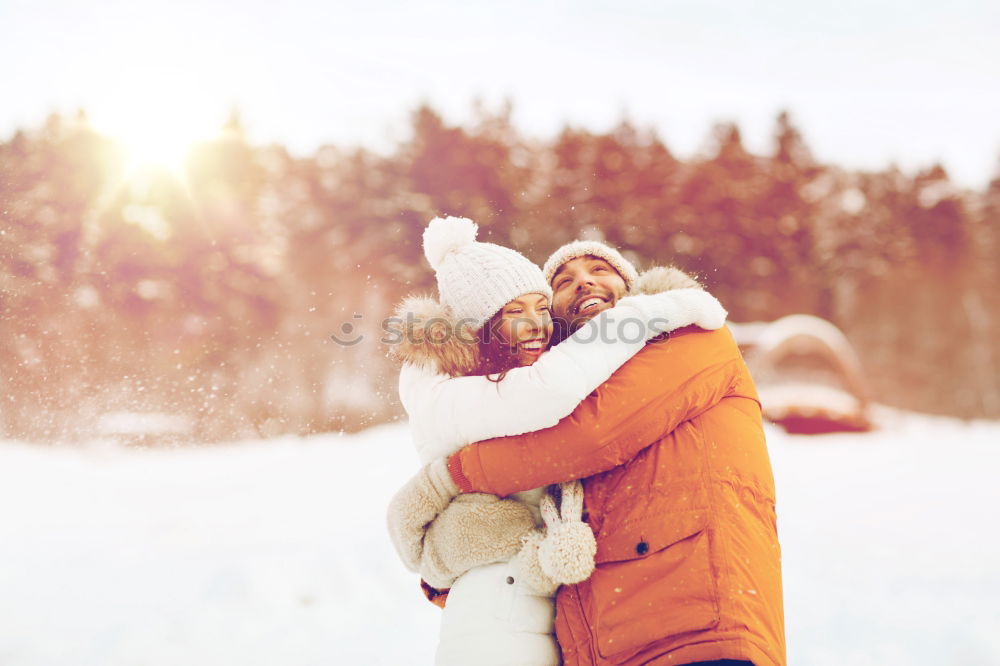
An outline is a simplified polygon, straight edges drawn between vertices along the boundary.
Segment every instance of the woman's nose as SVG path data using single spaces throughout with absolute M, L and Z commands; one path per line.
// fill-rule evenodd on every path
M 548 314 L 544 312 L 534 311 L 527 318 L 528 332 L 532 335 L 536 334 L 539 331 L 545 326 L 545 318 Z

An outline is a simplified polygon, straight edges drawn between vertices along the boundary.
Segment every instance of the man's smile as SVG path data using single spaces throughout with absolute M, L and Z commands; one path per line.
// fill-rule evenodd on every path
M 573 304 L 570 309 L 571 314 L 575 315 L 580 314 L 585 314 L 589 311 L 593 311 L 595 308 L 599 308 L 603 304 L 609 302 L 609 297 L 599 295 L 592 293 L 581 295 Z

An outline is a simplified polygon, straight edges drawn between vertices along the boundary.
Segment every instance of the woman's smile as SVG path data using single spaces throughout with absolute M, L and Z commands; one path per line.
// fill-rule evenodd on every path
M 536 338 L 519 342 L 517 345 L 517 350 L 522 359 L 532 361 L 537 360 L 546 349 L 548 344 L 548 337 L 544 338 Z

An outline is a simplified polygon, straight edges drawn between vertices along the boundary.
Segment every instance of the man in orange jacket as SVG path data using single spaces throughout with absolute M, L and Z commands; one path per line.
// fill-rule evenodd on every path
M 560 587 L 557 598 L 556 632 L 565 664 L 624 665 L 724 664 L 785 665 L 785 650 L 779 543 L 776 530 L 774 485 L 755 387 L 729 330 L 710 331 L 690 328 L 648 345 L 555 427 L 536 432 L 477 443 L 426 469 L 413 492 L 440 505 L 459 491 L 501 494 L 582 478 L 585 495 L 585 517 L 597 539 L 596 568 L 588 581 Z M 560 248 L 543 268 L 554 292 L 553 313 L 569 332 L 616 302 L 635 280 L 636 270 L 616 250 L 597 242 L 579 241 Z

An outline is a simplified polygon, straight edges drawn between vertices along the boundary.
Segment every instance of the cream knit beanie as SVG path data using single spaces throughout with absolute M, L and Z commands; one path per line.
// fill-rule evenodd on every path
M 595 256 L 608 262 L 621 276 L 626 284 L 626 288 L 631 291 L 632 284 L 638 277 L 638 272 L 634 265 L 622 256 L 619 251 L 599 241 L 589 240 L 577 240 L 560 247 L 547 259 L 542 270 L 546 281 L 550 283 L 555 272 L 564 264 L 574 259 L 586 256 Z
M 540 293 L 552 300 L 552 291 L 542 272 L 535 264 L 514 250 L 490 243 L 476 242 L 478 226 L 467 218 L 446 217 L 433 219 L 423 233 L 424 253 L 436 274 L 441 303 L 449 307 L 457 319 L 470 321 L 477 329 L 483 325 L 508 302 L 527 293 Z

